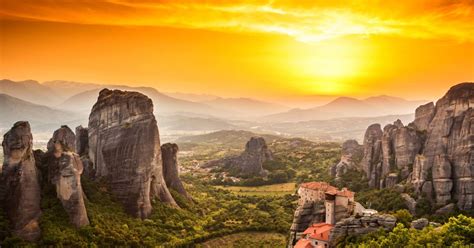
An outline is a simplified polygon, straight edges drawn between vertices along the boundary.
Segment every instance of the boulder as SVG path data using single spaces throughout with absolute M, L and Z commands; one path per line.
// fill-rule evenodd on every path
M 417 204 L 416 200 L 409 195 L 405 193 L 402 193 L 401 196 L 404 200 L 407 207 L 411 214 L 414 215 L 416 214 L 416 204 Z
M 151 199 L 155 197 L 166 203 L 176 205 L 167 187 L 162 174 L 160 139 L 156 120 L 153 111 L 153 104 L 151 99 L 141 93 L 105 89 L 100 91 L 98 99 L 92 109 L 89 119 L 89 156 L 95 168 L 94 178 L 105 178 L 111 193 L 123 204 L 126 211 L 135 217 L 146 218 L 152 213 Z
M 186 191 L 179 177 L 179 173 L 177 157 L 178 148 L 177 144 L 171 143 L 166 143 L 161 146 L 162 157 L 163 165 L 163 174 L 167 187 L 174 190 L 189 200 L 193 200 L 190 196 Z
M 456 208 L 456 204 L 452 203 L 450 203 L 440 208 L 435 211 L 435 215 L 445 215 L 450 214 L 454 212 Z
M 429 225 L 429 223 L 428 219 L 424 218 L 420 218 L 420 219 L 415 220 L 411 222 L 411 228 L 417 229 L 420 230 L 424 228 Z
M 12 227 L 13 234 L 29 241 L 33 241 L 39 238 L 41 233 L 38 221 L 41 214 L 40 204 L 41 194 L 39 179 L 32 147 L 33 139 L 29 123 L 24 121 L 21 121 L 16 123 L 5 135 L 2 143 L 4 155 L 4 162 L 0 179 L 0 187 L 2 187 L 5 193 L 3 204 Z

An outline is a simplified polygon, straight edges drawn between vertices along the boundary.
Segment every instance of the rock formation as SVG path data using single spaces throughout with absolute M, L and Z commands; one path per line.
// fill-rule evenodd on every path
M 32 143 L 33 139 L 29 123 L 24 121 L 19 121 L 4 136 L 3 144 L 4 162 L 0 179 L 0 185 L 5 191 L 4 201 L 2 201 L 11 224 L 12 228 L 14 234 L 26 240 L 33 241 L 40 237 L 40 229 L 38 221 L 41 214 L 40 205 L 40 185 L 38 179 L 38 174 L 32 149 Z
M 153 101 L 141 93 L 104 89 L 99 94 L 98 100 L 93 107 L 89 119 L 89 156 L 95 168 L 94 178 L 106 178 L 110 190 L 123 205 L 126 211 L 136 217 L 145 218 L 149 216 L 152 210 L 151 198 L 156 197 L 167 203 L 176 204 L 170 194 L 162 175 L 161 151 L 159 133 L 156 120 L 153 114 Z
M 163 176 L 165 180 L 167 187 L 174 190 L 189 200 L 191 200 L 191 198 L 186 191 L 179 177 L 179 173 L 177 157 L 178 148 L 177 144 L 171 143 L 166 143 L 161 146 L 162 157 L 163 165 Z
M 382 132 L 380 124 L 374 124 L 369 126 L 365 134 L 363 143 L 364 149 L 362 163 L 361 161 L 362 168 L 366 173 L 366 175 L 369 180 L 369 185 L 374 188 L 379 180 L 379 175 L 376 173 L 381 170 L 382 165 L 382 138 L 383 132 Z
M 89 157 L 89 147 L 88 128 L 85 128 L 81 126 L 77 126 L 79 127 L 76 127 L 76 138 L 75 145 L 77 154 L 80 156 L 84 169 L 83 171 L 83 175 L 87 177 L 87 178 L 94 179 L 95 173 L 95 171 L 94 166 Z
M 474 193 L 474 83 L 464 83 L 452 87 L 444 97 L 437 101 L 435 108 L 434 114 L 426 130 L 427 136 L 423 152 L 414 164 L 412 181 L 418 192 L 432 192 L 435 197 L 435 204 L 442 206 L 448 204 L 450 200 L 456 200 L 459 208 L 464 210 L 473 209 Z M 422 117 L 415 117 L 416 120 Z
M 416 109 L 414 122 L 406 126 L 399 121 L 386 126 L 382 132 L 378 124 L 370 125 L 366 132 L 364 140 L 364 157 L 362 161 L 362 167 L 368 177 L 370 186 L 378 188 L 390 187 L 397 183 L 405 181 L 413 184 L 416 192 L 421 197 L 425 197 L 433 201 L 438 206 L 443 206 L 452 201 L 456 202 L 459 209 L 466 210 L 473 209 L 474 191 L 474 83 L 462 83 L 451 88 L 444 97 L 437 101 L 436 105 L 430 103 L 423 105 Z
M 75 132 L 75 138 L 76 136 L 75 145 L 76 153 L 80 156 L 88 155 L 89 149 L 89 147 L 88 142 L 89 144 L 88 137 L 88 129 L 81 126 L 77 126 Z
M 357 163 L 361 161 L 363 150 L 363 146 L 359 145 L 356 140 L 346 140 L 342 145 L 341 159 L 339 163 L 331 166 L 330 171 L 331 176 L 335 177 L 337 181 L 344 173 L 346 173 L 350 169 L 356 169 Z
M 64 125 L 53 133 L 53 137 L 48 141 L 47 148 L 48 151 L 53 151 L 55 148 L 57 142 L 59 142 L 62 146 L 65 151 L 75 152 L 76 150 L 76 137 L 74 133 L 68 126 Z
M 54 132 L 53 136 L 48 143 L 48 151 L 45 155 L 44 163 L 46 163 L 42 166 L 47 168 L 47 181 L 56 186 L 56 194 L 69 216 L 70 221 L 74 226 L 79 227 L 90 224 L 88 218 L 83 196 L 83 192 L 81 182 L 81 175 L 83 171 L 83 164 L 78 154 L 74 153 L 75 147 L 75 136 L 71 129 L 67 126 L 63 126 Z
M 423 131 L 427 130 L 431 121 L 432 120 L 435 113 L 435 106 L 433 102 L 431 102 L 424 105 L 419 106 L 415 111 L 415 117 L 414 124 L 418 130 Z
M 290 229 L 290 233 L 289 244 L 294 244 L 297 240 L 301 238 L 301 233 L 305 231 L 311 225 L 316 223 L 320 223 L 325 221 L 325 214 L 326 216 L 324 201 L 320 201 L 318 202 L 306 202 L 303 204 L 299 204 L 297 208 L 294 213 L 293 221 Z
M 235 156 L 230 157 L 219 160 L 212 161 L 203 166 L 205 167 L 220 166 L 226 169 L 233 175 L 244 177 L 251 176 L 255 176 L 259 175 L 262 176 L 266 174 L 266 170 L 263 169 L 263 163 L 270 160 L 274 160 L 271 152 L 268 148 L 265 141 L 263 137 L 252 137 L 246 144 L 245 150 L 241 155 Z
M 429 225 L 429 220 L 425 218 L 422 218 L 414 220 L 411 222 L 411 228 L 417 229 L 420 230 L 424 228 Z
M 354 216 L 340 220 L 334 227 L 331 231 L 329 239 L 331 247 L 336 247 L 338 243 L 346 237 L 350 235 L 361 235 L 376 231 L 380 228 L 390 231 L 395 227 L 397 221 L 395 217 L 391 215 L 387 214 L 373 214 L 375 215 L 368 216 L 356 217 Z

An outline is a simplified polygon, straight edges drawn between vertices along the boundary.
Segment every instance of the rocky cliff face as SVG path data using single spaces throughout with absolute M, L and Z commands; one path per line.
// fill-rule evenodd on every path
M 32 148 L 32 143 L 33 139 L 29 123 L 22 121 L 16 123 L 4 136 L 3 144 L 4 162 L 0 179 L 0 185 L 3 189 L 5 194 L 3 204 L 12 225 L 14 234 L 24 239 L 32 241 L 40 237 L 40 229 L 38 221 L 41 214 L 40 205 L 40 186 Z
M 392 186 L 402 181 L 412 183 L 419 195 L 423 195 L 430 199 L 438 206 L 446 205 L 451 201 L 456 201 L 459 208 L 464 210 L 473 209 L 474 189 L 474 83 L 462 83 L 451 88 L 444 97 L 437 101 L 436 105 L 430 103 L 420 106 L 416 111 L 414 122 L 406 126 L 399 121 L 386 126 L 382 132 L 378 124 L 371 125 L 367 130 L 364 141 L 364 157 L 362 161 L 362 167 L 367 174 L 371 186 L 379 188 Z
M 84 195 L 81 183 L 81 175 L 83 171 L 83 164 L 78 154 L 74 153 L 75 147 L 75 136 L 71 129 L 67 126 L 63 126 L 54 132 L 53 136 L 48 143 L 48 151 L 45 155 L 44 163 L 43 167 L 47 168 L 48 178 L 48 183 L 51 183 L 56 186 L 56 193 L 62 204 L 69 216 L 70 221 L 74 226 L 79 227 L 84 226 L 89 224 L 89 222 L 83 196 Z
M 339 163 L 334 165 L 330 169 L 330 174 L 338 180 L 340 177 L 350 169 L 356 169 L 357 163 L 361 160 L 363 152 L 363 146 L 359 145 L 356 140 L 346 140 L 342 145 L 341 159 Z
M 445 205 L 451 200 L 455 200 L 460 209 L 473 209 L 474 193 L 474 83 L 464 83 L 455 86 L 450 89 L 444 97 L 437 101 L 432 118 L 426 130 L 426 137 L 423 153 L 418 156 L 413 167 L 412 181 L 418 192 L 433 192 L 435 202 L 439 205 Z M 416 119 L 422 119 L 416 115 Z
M 191 200 L 191 198 L 186 191 L 179 177 L 179 173 L 177 157 L 178 148 L 177 144 L 171 143 L 166 143 L 161 146 L 162 157 L 163 165 L 163 174 L 167 187 L 174 190 L 189 200 Z
M 99 94 L 98 100 L 93 107 L 89 119 L 89 157 L 94 165 L 96 178 L 106 178 L 111 191 L 123 204 L 127 212 L 137 217 L 145 218 L 149 216 L 152 208 L 150 198 L 157 197 L 164 202 L 176 204 L 170 194 L 162 175 L 160 141 L 157 123 L 153 114 L 153 105 L 151 99 L 140 93 L 104 89 Z
M 289 247 L 293 247 L 297 240 L 301 238 L 301 233 L 305 231 L 308 227 L 315 223 L 320 223 L 325 221 L 325 208 L 323 200 L 318 202 L 306 202 L 303 204 L 299 205 L 295 211 L 293 220 L 292 224 L 290 228 Z
M 95 175 L 95 169 L 93 164 L 90 159 L 89 154 L 89 147 L 88 128 L 85 128 L 81 126 L 77 126 L 75 132 L 76 130 L 76 138 L 75 145 L 77 154 L 79 155 L 83 165 L 83 175 L 87 177 L 87 178 L 94 179 Z
M 364 155 L 361 163 L 363 171 L 365 171 L 371 187 L 375 187 L 380 178 L 378 173 L 381 169 L 382 165 L 382 137 L 383 133 L 380 124 L 374 124 L 369 126 L 365 134 L 363 143 L 364 149 Z
M 234 175 L 239 176 L 251 176 L 264 175 L 267 173 L 263 168 L 263 163 L 270 160 L 274 160 L 271 152 L 268 148 L 265 141 L 263 137 L 252 137 L 246 144 L 244 152 L 238 156 L 229 157 L 219 160 L 212 161 L 205 165 L 205 167 L 220 166 L 225 168 L 229 171 Z
M 77 126 L 75 132 L 75 138 L 76 136 L 75 145 L 76 152 L 80 157 L 87 155 L 88 157 L 89 147 L 88 132 L 88 128 L 85 128 L 81 126 Z

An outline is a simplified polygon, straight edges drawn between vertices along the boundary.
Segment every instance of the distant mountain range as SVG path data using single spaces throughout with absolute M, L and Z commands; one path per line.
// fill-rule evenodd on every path
M 29 102 L 4 94 L 0 94 L 0 128 L 10 128 L 16 121 L 26 120 L 30 122 L 33 129 L 33 131 L 38 131 L 51 130 L 51 128 L 57 128 L 61 125 L 66 124 L 70 124 L 74 127 L 77 125 L 84 124 L 85 118 L 77 113 L 55 109 L 45 106 L 36 104 Z
M 353 117 L 372 117 L 399 114 L 406 114 L 413 113 L 414 109 L 420 105 L 427 102 L 425 101 L 409 101 L 401 98 L 382 95 L 361 100 L 348 97 L 340 97 L 322 106 L 306 109 L 293 109 L 286 112 L 270 115 L 268 115 L 262 118 L 263 121 L 274 122 L 294 122 L 316 120 L 327 120 L 336 118 Z
M 248 98 L 224 98 L 208 95 L 197 96 L 196 101 L 181 99 L 176 97 L 190 98 L 175 93 L 173 97 L 162 93 L 152 87 L 134 87 L 119 85 L 105 85 L 64 81 L 50 81 L 42 83 L 31 80 L 16 82 L 6 79 L 0 81 L 0 128 L 10 127 L 13 123 L 19 120 L 30 120 L 34 132 L 51 132 L 63 124 L 68 124 L 73 128 L 78 125 L 87 125 L 89 113 L 98 96 L 99 91 L 104 88 L 137 91 L 146 95 L 153 100 L 158 122 L 164 134 L 170 141 L 181 136 L 227 129 L 235 129 L 302 137 L 315 140 L 340 140 L 350 138 L 359 138 L 369 123 L 378 122 L 382 124 L 389 123 L 398 118 L 407 123 L 413 119 L 412 111 L 424 101 L 408 101 L 397 97 L 383 96 L 372 97 L 362 100 L 346 97 L 340 97 L 327 104 L 317 107 L 306 109 L 294 109 L 290 110 L 285 106 Z
M 142 92 L 153 100 L 156 114 L 186 114 L 199 115 L 202 117 L 237 118 L 254 117 L 288 110 L 288 108 L 279 105 L 256 100 L 248 98 L 223 98 L 206 95 L 202 95 L 201 99 L 196 94 L 174 93 L 177 97 L 166 95 L 151 87 L 133 87 L 121 85 L 105 85 L 90 83 L 84 83 L 58 80 L 41 83 L 31 80 L 17 82 L 6 79 L 0 81 L 0 92 L 33 103 L 70 111 L 83 112 L 88 112 L 96 101 L 99 91 L 104 88 L 125 90 Z M 179 98 L 194 98 L 200 101 L 192 101 Z

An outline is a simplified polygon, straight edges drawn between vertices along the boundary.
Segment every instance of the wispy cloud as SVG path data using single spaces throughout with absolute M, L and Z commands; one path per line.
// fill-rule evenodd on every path
M 232 32 L 260 32 L 287 35 L 304 42 L 315 42 L 350 35 L 360 35 L 365 36 L 382 34 L 421 38 L 442 38 L 464 41 L 473 41 L 474 34 L 474 1 L 470 0 L 450 1 L 446 0 L 368 1 L 304 1 L 234 1 L 230 3 L 223 1 L 168 1 L 134 0 L 88 0 L 76 1 L 64 0 L 60 1 L 44 0 L 3 0 L 0 14 L 5 18 L 13 17 L 52 21 L 88 24 L 163 26 L 227 31 Z

